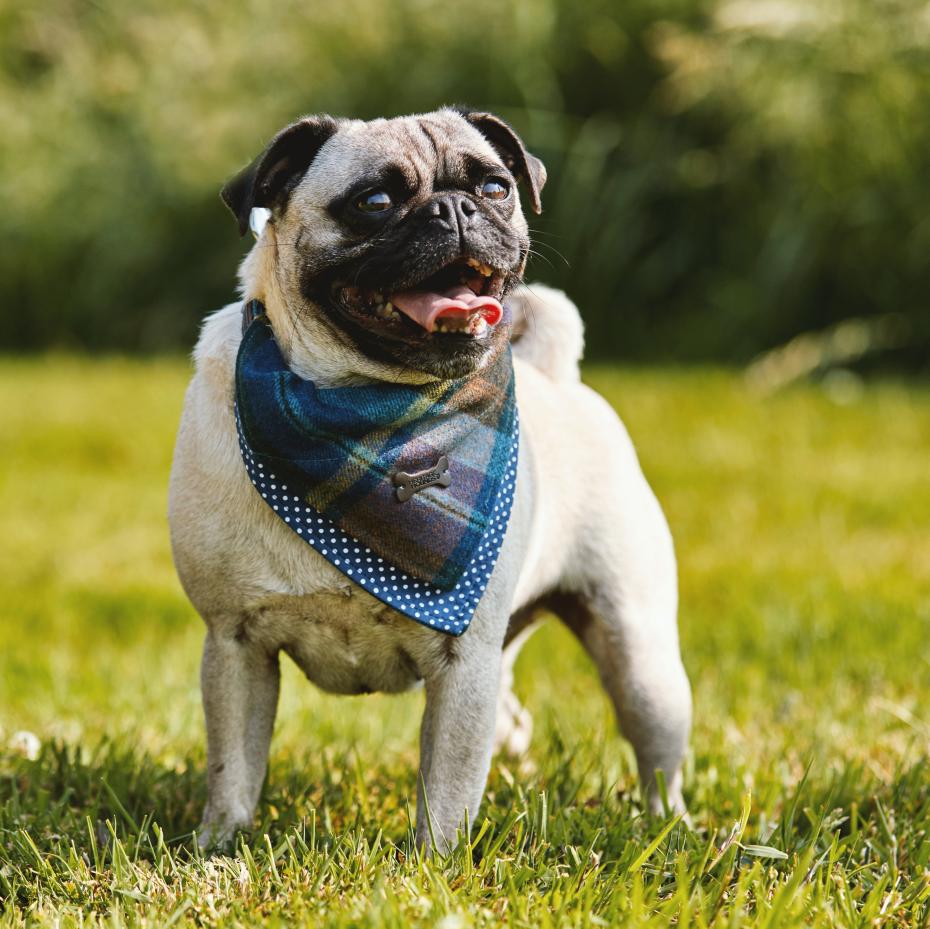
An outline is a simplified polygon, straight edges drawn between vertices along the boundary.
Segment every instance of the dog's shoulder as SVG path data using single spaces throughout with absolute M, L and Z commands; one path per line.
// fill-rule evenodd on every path
M 209 315 L 205 320 L 193 353 L 196 374 L 205 378 L 220 377 L 227 386 L 230 372 L 234 368 L 236 355 L 241 341 L 242 311 L 242 302 L 234 302 Z
M 202 461 L 210 459 L 216 474 L 222 461 L 230 474 L 238 470 L 238 451 L 233 414 L 236 355 L 241 338 L 241 302 L 223 307 L 206 318 L 193 353 L 194 373 L 186 392 L 176 447 L 173 476 L 189 466 L 197 472 Z

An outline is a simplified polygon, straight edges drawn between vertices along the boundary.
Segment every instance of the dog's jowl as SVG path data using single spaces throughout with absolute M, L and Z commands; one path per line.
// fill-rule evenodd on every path
M 477 815 L 493 751 L 526 749 L 530 718 L 511 692 L 513 662 L 537 615 L 552 611 L 568 624 L 592 657 L 635 752 L 648 805 L 661 810 L 656 771 L 663 771 L 668 801 L 682 810 L 681 765 L 690 727 L 690 689 L 679 655 L 675 558 L 668 528 L 623 427 L 608 404 L 579 381 L 583 329 L 575 306 L 560 292 L 521 284 L 530 242 L 517 186 L 538 213 L 546 171 L 507 124 L 491 114 L 446 108 L 424 115 L 367 122 L 310 116 L 284 129 L 222 192 L 243 234 L 251 227 L 259 238 L 240 268 L 241 299 L 208 317 L 199 340 L 174 456 L 170 495 L 171 540 L 180 580 L 207 627 L 201 677 L 208 741 L 208 799 L 199 840 L 211 846 L 250 826 L 262 786 L 278 697 L 280 652 L 285 651 L 318 687 L 340 694 L 403 690 L 422 682 L 425 692 L 417 815 L 417 840 L 449 847 Z

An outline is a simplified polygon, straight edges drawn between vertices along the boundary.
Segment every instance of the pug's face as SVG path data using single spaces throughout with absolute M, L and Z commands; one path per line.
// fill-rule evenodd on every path
M 314 324 L 367 358 L 445 379 L 464 376 L 479 367 L 497 338 L 504 337 L 502 300 L 522 276 L 529 247 L 528 229 L 517 192 L 518 180 L 526 183 L 536 212 L 546 172 L 507 124 L 490 114 L 443 109 L 431 114 L 368 122 L 309 117 L 282 130 L 258 159 L 224 188 L 223 195 L 245 233 L 253 206 L 270 209 L 274 238 L 274 274 L 295 325 Z

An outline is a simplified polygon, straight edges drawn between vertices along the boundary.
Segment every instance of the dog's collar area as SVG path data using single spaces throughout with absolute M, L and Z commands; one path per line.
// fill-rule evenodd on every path
M 252 299 L 244 302 L 242 313 L 242 331 L 243 336 L 254 320 L 265 313 L 265 308 L 261 301 L 257 299 Z

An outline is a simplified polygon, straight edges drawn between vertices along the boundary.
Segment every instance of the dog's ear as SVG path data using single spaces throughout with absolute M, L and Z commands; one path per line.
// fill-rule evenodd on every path
M 308 116 L 290 125 L 277 134 L 261 155 L 235 176 L 228 181 L 221 191 L 221 197 L 237 219 L 241 236 L 248 230 L 251 211 L 254 207 L 271 208 L 290 191 L 310 165 L 320 148 L 336 131 L 338 123 L 330 116 Z
M 465 107 L 454 107 L 454 109 L 483 134 L 500 156 L 509 170 L 518 180 L 524 180 L 529 188 L 532 208 L 537 215 L 542 212 L 540 194 L 548 176 L 543 162 L 528 152 L 518 134 L 505 121 L 490 113 L 471 110 Z

